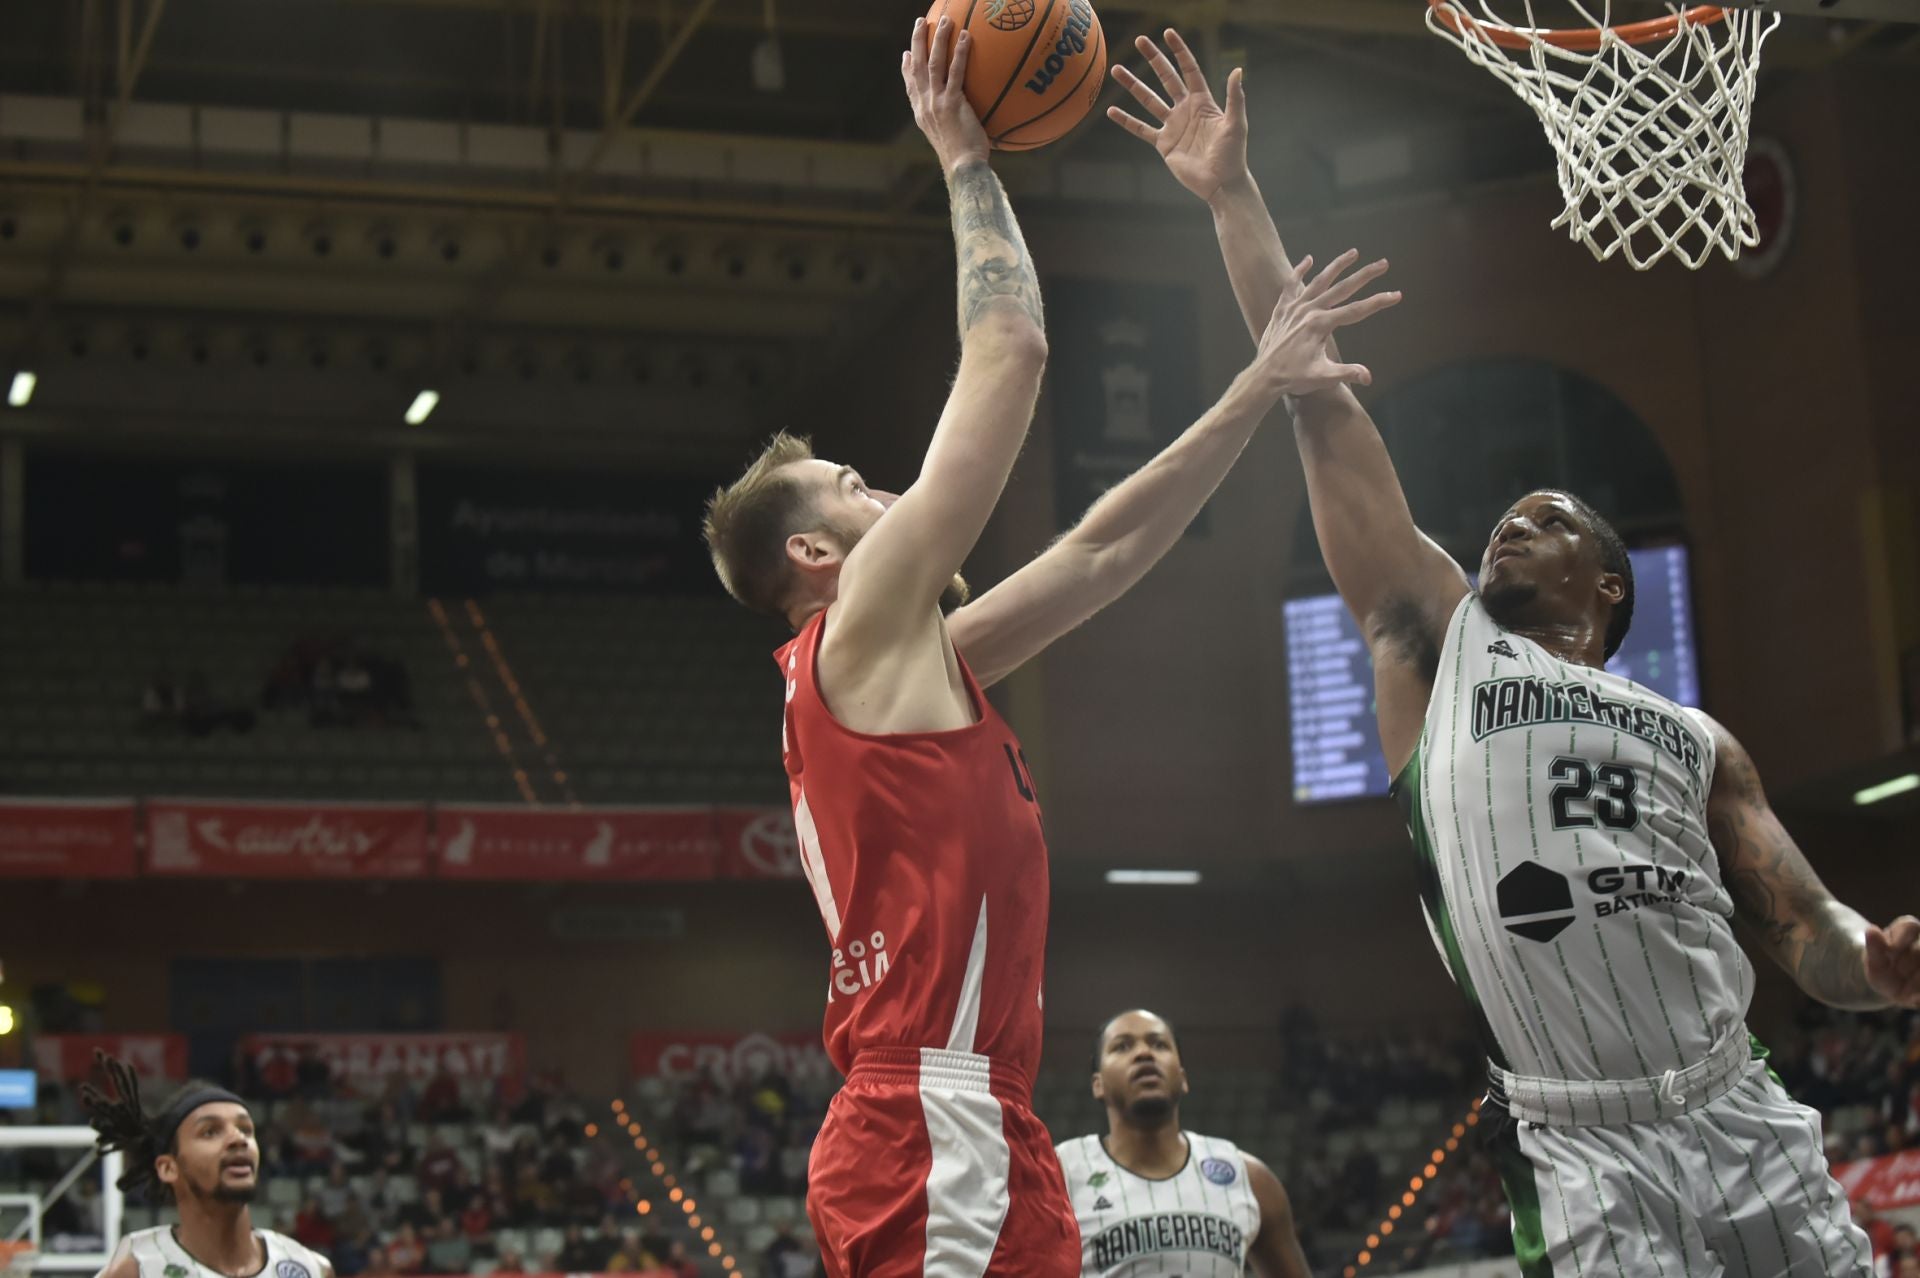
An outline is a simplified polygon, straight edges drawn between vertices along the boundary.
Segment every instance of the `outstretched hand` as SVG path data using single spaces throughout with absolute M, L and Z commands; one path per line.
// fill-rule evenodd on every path
M 1384 274 L 1389 265 L 1382 259 L 1349 276 L 1345 274 L 1359 258 L 1356 250 L 1350 250 L 1309 280 L 1313 259 L 1305 258 L 1293 271 L 1297 285 L 1286 290 L 1277 305 L 1248 372 L 1265 392 L 1275 395 L 1301 395 L 1343 384 L 1370 385 L 1372 373 L 1362 365 L 1339 363 L 1331 338 L 1336 329 L 1353 325 L 1395 305 L 1403 298 L 1399 292 L 1381 292 L 1353 302 L 1352 298 Z
M 965 81 L 971 53 L 971 35 L 964 29 L 956 30 L 951 18 L 944 16 L 931 28 L 924 17 L 915 21 L 909 48 L 903 54 L 901 70 L 916 123 L 936 151 L 945 173 L 950 176 L 965 163 L 988 160 L 990 144 L 979 118 L 965 95 Z
M 1920 919 L 1904 915 L 1884 929 L 1869 925 L 1865 939 L 1865 961 L 1867 981 L 1877 993 L 1899 1007 L 1920 1010 Z
M 1115 63 L 1111 74 L 1158 124 L 1158 128 L 1115 106 L 1108 108 L 1108 117 L 1127 131 L 1155 147 L 1176 179 L 1200 199 L 1210 200 L 1224 187 L 1247 173 L 1247 119 L 1242 70 L 1237 68 L 1228 75 L 1226 109 L 1215 100 L 1196 58 L 1176 30 L 1165 30 L 1165 41 L 1172 58 L 1144 34 L 1135 43 L 1156 74 L 1167 95 L 1165 99 L 1124 66 Z

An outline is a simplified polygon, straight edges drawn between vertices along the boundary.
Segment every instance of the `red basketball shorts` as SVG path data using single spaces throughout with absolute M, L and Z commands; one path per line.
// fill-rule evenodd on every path
M 862 1052 L 812 1148 L 807 1208 L 830 1278 L 1079 1278 L 1081 1254 L 1077 1224 L 1049 1133 L 1030 1108 L 1030 1085 L 1018 1072 L 970 1053 L 920 1049 L 875 1049 Z

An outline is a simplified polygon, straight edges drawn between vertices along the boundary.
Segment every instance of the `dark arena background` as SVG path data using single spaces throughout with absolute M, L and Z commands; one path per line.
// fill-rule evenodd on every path
M 0 1239 L 31 1243 L 18 1270 L 95 1273 L 120 1236 L 172 1217 L 104 1183 L 75 1093 L 100 1047 L 133 1063 L 154 1095 L 193 1075 L 240 1091 L 263 1127 L 256 1225 L 296 1236 L 352 1275 L 643 1272 L 685 1278 L 811 1278 L 819 1256 L 805 1210 L 809 1146 L 840 1080 L 820 1048 L 830 951 L 800 860 L 780 758 L 784 630 L 724 597 L 700 539 L 702 504 L 777 429 L 802 433 L 885 489 L 911 484 L 955 369 L 953 248 L 942 176 L 901 95 L 900 58 L 917 6 L 883 0 L 9 0 L 0 20 L 0 608 Z M 1633 677 L 1716 716 L 1747 745 L 1786 824 L 1833 891 L 1881 924 L 1920 907 L 1920 128 L 1920 29 L 1895 10 L 1788 17 L 1764 57 L 1749 178 L 1764 244 L 1698 271 L 1599 262 L 1549 225 L 1562 202 L 1539 122 L 1424 25 L 1422 0 L 1107 0 L 1097 6 L 1116 62 L 1143 70 L 1132 39 L 1179 25 L 1215 80 L 1245 66 L 1253 169 L 1295 254 L 1386 256 L 1403 304 L 1344 337 L 1421 526 L 1470 567 L 1506 505 L 1542 483 L 1574 489 L 1619 524 L 1641 579 Z M 1037 1110 L 1058 1140 L 1106 1130 L 1085 1063 L 1097 1028 L 1123 1007 L 1169 1018 L 1193 1083 L 1182 1118 L 1265 1159 L 1288 1188 L 1312 1272 L 1518 1276 L 1505 1199 L 1473 1132 L 1486 1064 L 1422 919 L 1416 861 L 1378 749 L 1365 650 L 1320 561 L 1291 429 L 1277 411 L 1187 535 L 1135 591 L 995 689 L 1044 807 L 1053 889 Z M 1251 354 L 1205 210 L 1098 109 L 1064 141 L 997 160 L 1047 296 L 1050 365 L 1031 437 L 967 573 L 985 587 L 1028 560 L 1209 405 Z M 1920 1018 L 1816 1005 L 1758 952 L 1753 1026 L 1791 1092 L 1823 1113 L 1827 1152 L 1892 1276 L 1920 1273 L 1920 1126 Z

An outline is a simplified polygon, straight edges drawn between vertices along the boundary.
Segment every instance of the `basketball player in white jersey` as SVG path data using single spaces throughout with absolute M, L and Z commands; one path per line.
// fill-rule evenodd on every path
M 97 1053 L 112 1090 L 83 1085 L 80 1097 L 88 1108 L 101 1152 L 124 1151 L 127 1169 L 117 1184 L 123 1192 L 144 1194 L 176 1208 L 180 1221 L 124 1236 L 101 1278 L 335 1278 L 328 1260 L 289 1237 L 252 1227 L 250 1205 L 258 1190 L 259 1151 L 254 1121 L 242 1099 L 212 1083 L 189 1082 L 154 1116 L 142 1108 L 137 1077 L 127 1064 Z
M 1525 1275 L 1866 1278 L 1869 1249 L 1823 1159 L 1819 1115 L 1787 1097 L 1745 1027 L 1754 973 L 1732 930 L 1736 917 L 1811 997 L 1842 1008 L 1920 1007 L 1920 919 L 1876 927 L 1830 895 L 1772 811 L 1749 755 L 1721 724 L 1603 670 L 1632 621 L 1632 569 L 1618 534 L 1584 502 L 1562 490 L 1527 493 L 1498 519 L 1481 558 L 1477 589 L 1451 557 L 1416 527 L 1380 435 L 1353 392 L 1338 386 L 1292 404 L 1315 527 L 1330 573 L 1372 649 L 1381 737 L 1420 860 L 1428 925 L 1457 983 L 1475 1010 L 1492 1064 L 1489 1115 L 1513 1216 L 1517 1259 Z M 1167 32 L 1174 59 L 1142 40 L 1166 99 L 1119 67 L 1115 72 L 1156 123 L 1117 114 L 1132 133 L 1154 144 L 1181 182 L 1211 205 L 1235 292 L 1249 320 L 1300 286 L 1245 162 L 1245 92 L 1235 71 L 1223 111 L 1185 44 Z
M 1132 1278 L 1136 1275 L 1176 1273 L 1189 1278 L 1240 1278 L 1250 1262 L 1260 1278 L 1308 1278 L 1309 1270 L 1296 1235 L 1289 1199 L 1275 1174 L 1261 1161 L 1224 1140 L 1181 1130 L 1178 1105 L 1189 1089 L 1174 1032 L 1162 1017 L 1137 1009 L 1116 1016 L 1104 1026 L 1097 1040 L 1092 1088 L 1107 1109 L 1109 1132 L 1066 1141 L 1057 1150 L 1080 1228 L 1083 1278 Z

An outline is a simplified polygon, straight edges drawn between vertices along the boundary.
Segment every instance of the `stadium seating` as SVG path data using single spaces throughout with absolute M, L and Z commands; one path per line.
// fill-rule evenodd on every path
M 375 591 L 267 589 L 192 591 L 171 587 L 51 583 L 12 589 L 0 598 L 0 792 L 46 795 L 135 794 L 238 798 L 517 801 L 521 797 L 468 680 L 486 688 L 509 733 L 527 733 L 505 682 L 514 678 L 582 801 L 605 803 L 777 801 L 785 797 L 773 735 L 780 688 L 767 656 L 779 640 L 724 601 L 518 597 L 487 605 L 497 663 L 458 604 L 447 611 L 470 663 L 462 670 L 426 603 Z M 266 710 L 259 703 L 267 677 L 297 640 L 343 636 L 407 668 L 418 727 L 313 727 L 304 708 Z M 142 728 L 141 690 L 162 670 L 180 682 L 202 671 L 217 702 L 257 713 L 251 731 L 215 730 L 201 736 Z

